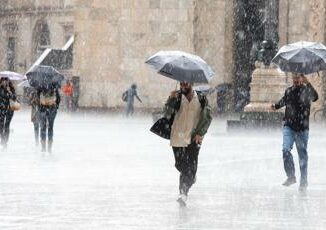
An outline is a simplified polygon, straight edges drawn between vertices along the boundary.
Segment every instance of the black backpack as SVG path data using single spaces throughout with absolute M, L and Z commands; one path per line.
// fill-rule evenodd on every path
M 127 102 L 128 94 L 128 90 L 126 90 L 122 95 L 122 101 Z

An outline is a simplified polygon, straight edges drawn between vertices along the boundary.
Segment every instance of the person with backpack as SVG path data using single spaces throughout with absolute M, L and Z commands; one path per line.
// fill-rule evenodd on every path
M 10 124 L 13 117 L 15 108 L 14 108 L 12 104 L 16 102 L 16 96 L 15 89 L 11 81 L 7 78 L 0 78 L 0 132 L 1 144 L 5 150 L 7 148 L 7 144 L 9 139 L 10 129 Z
M 170 144 L 172 147 L 175 159 L 175 167 L 180 172 L 179 187 L 179 196 L 177 200 L 181 206 L 185 206 L 189 190 L 195 182 L 198 162 L 198 155 L 204 137 L 209 127 L 212 120 L 212 113 L 206 96 L 199 92 L 193 90 L 191 83 L 185 82 L 180 82 L 180 91 L 172 91 L 170 96 L 167 101 L 164 108 L 164 116 L 168 119 L 173 119 L 170 137 Z
M 127 102 L 126 115 L 127 117 L 131 115 L 133 115 L 134 111 L 134 98 L 135 96 L 138 100 L 138 101 L 142 103 L 142 101 L 139 97 L 137 93 L 137 86 L 134 82 L 134 84 L 132 84 L 130 88 L 123 93 L 122 98 L 123 101 Z
M 50 88 L 44 88 L 38 89 L 39 109 L 40 113 L 41 137 L 41 151 L 44 152 L 46 151 L 46 132 L 48 135 L 47 151 L 50 153 L 52 152 L 53 136 L 53 132 L 54 122 L 60 102 L 60 96 L 58 87 L 52 86 L 48 87 Z

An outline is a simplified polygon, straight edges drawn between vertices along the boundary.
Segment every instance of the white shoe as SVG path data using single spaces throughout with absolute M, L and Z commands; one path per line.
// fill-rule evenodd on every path
M 186 206 L 187 196 L 184 194 L 180 194 L 177 200 L 177 201 L 180 205 L 181 206 Z

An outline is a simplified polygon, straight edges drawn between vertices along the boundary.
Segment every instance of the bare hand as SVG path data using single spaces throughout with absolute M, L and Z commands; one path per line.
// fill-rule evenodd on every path
M 177 91 L 172 91 L 170 95 L 170 98 L 177 98 Z
M 203 137 L 199 135 L 196 135 L 194 138 L 195 143 L 200 145 L 202 143 L 203 139 Z

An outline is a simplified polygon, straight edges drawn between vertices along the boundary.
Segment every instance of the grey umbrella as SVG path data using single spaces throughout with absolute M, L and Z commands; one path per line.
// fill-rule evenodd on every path
M 156 71 L 160 74 L 168 77 L 178 81 L 185 81 L 191 83 L 208 83 L 212 78 L 215 74 L 211 68 L 204 60 L 197 56 L 187 53 L 180 51 L 160 51 L 149 58 L 145 63 L 149 65 Z
M 302 41 L 282 46 L 272 61 L 274 63 L 283 71 L 288 72 L 293 72 L 298 73 L 309 74 L 323 70 L 326 70 L 326 48 L 322 43 L 308 42 Z

